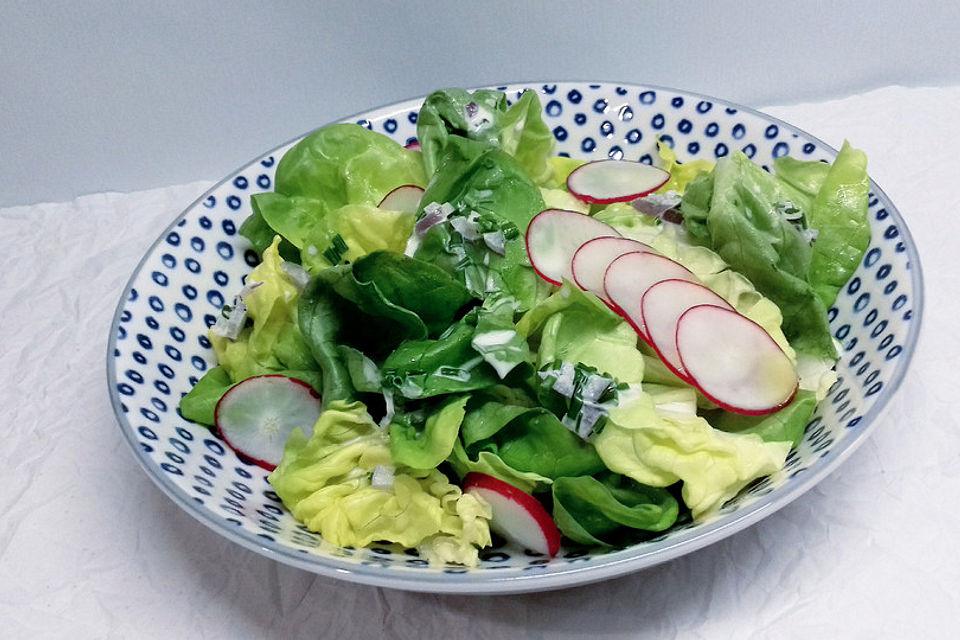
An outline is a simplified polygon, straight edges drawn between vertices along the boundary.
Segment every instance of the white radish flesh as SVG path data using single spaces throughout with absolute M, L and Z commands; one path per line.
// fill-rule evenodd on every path
M 425 189 L 415 185 L 404 185 L 391 190 L 379 203 L 378 208 L 386 210 L 407 213 L 415 213 L 418 211 L 421 199 Z
M 630 201 L 655 191 L 669 180 L 670 176 L 669 172 L 654 166 L 639 162 L 611 159 L 590 162 L 580 166 L 570 173 L 567 179 L 567 189 L 579 199 L 585 202 L 599 204 L 607 204 Z
M 228 445 L 242 457 L 268 470 L 273 470 L 281 461 L 287 438 L 294 428 L 299 428 L 309 437 L 321 413 L 321 402 L 319 394 L 311 387 L 301 380 L 280 375 L 264 375 L 244 380 L 232 387 L 219 401 L 215 410 L 215 426 L 220 435 Z
M 642 298 L 647 289 L 658 282 L 669 279 L 678 279 L 696 281 L 696 276 L 683 266 L 667 257 L 654 253 L 643 252 L 624 254 L 613 261 L 608 268 L 604 280 L 604 288 L 607 298 L 617 311 L 627 319 L 644 340 L 649 341 L 643 323 L 641 307 Z
M 691 380 L 705 396 L 724 409 L 746 415 L 763 415 L 779 410 L 792 400 L 798 387 L 797 371 L 789 358 L 763 328 L 747 318 L 733 311 L 710 305 L 692 307 L 682 315 L 677 323 L 676 342 L 681 363 Z
M 532 219 L 528 226 L 526 234 L 526 248 L 532 265 L 538 274 L 552 284 L 561 285 L 564 279 L 573 281 L 571 266 L 573 257 L 579 247 L 588 241 L 598 237 L 611 236 L 615 237 L 620 235 L 613 227 L 588 215 L 573 211 L 558 209 L 548 209 L 540 213 Z
M 556 525 L 548 513 L 536 499 L 512 485 L 487 474 L 472 472 L 464 476 L 463 491 L 478 495 L 491 505 L 492 513 L 491 527 L 506 538 L 528 549 L 544 555 L 553 556 L 560 550 L 561 535 Z
M 653 248 L 644 243 L 624 237 L 600 237 L 587 241 L 575 253 L 571 263 L 571 270 L 574 281 L 583 289 L 593 293 L 603 300 L 609 303 L 604 288 L 604 281 L 607 269 L 613 260 L 627 253 L 638 252 L 656 252 Z
M 683 368 L 677 348 L 676 335 L 678 319 L 690 308 L 700 305 L 713 305 L 732 310 L 728 302 L 708 288 L 698 283 L 686 280 L 671 279 L 658 282 L 647 289 L 641 300 L 641 316 L 646 335 L 663 362 L 676 374 L 682 378 L 687 379 L 687 375 Z

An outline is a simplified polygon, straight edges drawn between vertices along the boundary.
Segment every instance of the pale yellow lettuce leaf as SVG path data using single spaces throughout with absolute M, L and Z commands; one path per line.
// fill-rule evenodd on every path
M 376 541 L 394 542 L 409 548 L 419 548 L 433 561 L 475 565 L 478 561 L 478 548 L 490 544 L 488 505 L 461 490 L 436 469 L 416 472 L 402 468 L 396 469 L 392 488 L 372 487 L 371 477 L 376 465 L 393 466 L 387 433 L 375 423 L 362 403 L 332 402 L 319 419 L 310 438 L 296 429 L 288 440 L 282 462 L 269 477 L 270 484 L 296 519 L 334 545 L 361 547 Z

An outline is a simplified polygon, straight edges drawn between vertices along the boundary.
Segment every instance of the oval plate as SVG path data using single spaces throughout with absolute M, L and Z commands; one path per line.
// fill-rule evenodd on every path
M 874 183 L 868 205 L 873 238 L 863 261 L 829 312 L 831 328 L 840 345 L 839 379 L 807 428 L 803 443 L 789 455 L 783 475 L 756 483 L 710 518 L 620 551 L 565 549 L 553 560 L 505 544 L 483 551 L 478 568 L 431 567 L 414 553 L 384 546 L 360 549 L 334 547 L 293 520 L 272 491 L 265 471 L 240 460 L 204 427 L 184 420 L 176 411 L 179 400 L 215 361 L 206 333 L 224 302 L 232 298 L 258 257 L 236 230 L 250 212 L 249 195 L 271 189 L 277 161 L 299 138 L 270 151 L 231 174 L 194 202 L 163 232 L 138 265 L 121 297 L 110 331 L 108 354 L 108 388 L 119 426 L 143 469 L 171 499 L 205 525 L 247 548 L 284 563 L 327 576 L 378 586 L 442 593 L 513 593 L 561 588 L 611 578 L 670 560 L 722 539 L 775 512 L 817 484 L 861 444 L 904 376 L 919 332 L 922 307 L 922 277 L 915 245 L 898 211 Z M 662 87 L 604 83 L 554 82 L 496 86 L 514 100 L 524 89 L 539 91 L 546 121 L 557 139 L 557 152 L 586 159 L 617 158 L 654 161 L 657 137 L 673 145 L 681 162 L 704 156 L 712 160 L 740 150 L 764 167 L 783 154 L 806 160 L 833 160 L 836 151 L 805 132 L 759 112 L 718 99 Z M 415 140 L 419 98 L 368 111 L 346 120 L 383 133 L 404 144 Z

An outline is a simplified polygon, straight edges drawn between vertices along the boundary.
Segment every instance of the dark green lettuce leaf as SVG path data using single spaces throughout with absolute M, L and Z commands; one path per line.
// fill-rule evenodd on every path
M 399 345 L 384 361 L 381 367 L 382 381 L 384 388 L 393 390 L 405 399 L 421 399 L 446 394 L 467 392 L 490 387 L 498 383 L 500 379 L 495 370 L 473 349 L 472 344 L 475 328 L 469 323 L 462 321 L 454 325 L 438 339 L 408 340 Z
M 424 206 L 449 205 L 453 212 L 448 221 L 431 226 L 422 237 L 414 256 L 439 265 L 458 278 L 475 295 L 482 296 L 491 291 L 511 296 L 519 302 L 521 309 L 528 308 L 547 295 L 549 288 L 536 274 L 530 265 L 523 236 L 531 219 L 546 207 L 540 190 L 511 156 L 498 148 L 461 137 L 452 137 L 447 144 L 439 168 L 432 178 L 421 200 Z M 467 238 L 453 227 L 456 218 L 473 228 L 475 237 Z M 482 234 L 495 237 L 502 248 L 498 250 L 490 246 Z
M 535 473 L 548 478 L 556 478 L 564 476 L 590 475 L 606 468 L 592 445 L 578 437 L 565 427 L 556 416 L 541 407 L 527 410 L 508 422 L 497 432 L 484 439 L 476 441 L 464 448 L 472 458 L 484 450 L 494 453 L 507 465 L 518 471 Z
M 581 544 L 605 546 L 618 546 L 644 538 L 643 532 L 658 532 L 666 530 L 677 521 L 679 510 L 678 500 L 666 489 L 650 487 L 638 483 L 624 476 L 607 472 L 596 477 L 585 476 L 557 478 L 552 485 L 553 505 L 553 518 L 564 536 Z
M 338 342 L 341 338 L 342 317 L 337 297 L 327 284 L 315 278 L 302 293 L 298 308 L 298 321 L 300 329 L 313 357 L 319 364 L 323 372 L 323 387 L 322 394 L 324 405 L 339 400 L 349 402 L 355 399 L 356 391 L 343 355 L 338 349 Z
M 374 284 L 384 299 L 395 305 L 413 312 L 424 322 L 430 335 L 437 335 L 447 329 L 463 306 L 472 300 L 472 296 L 464 286 L 439 267 L 428 262 L 392 252 L 378 251 L 369 254 L 353 263 L 352 273 L 358 285 Z

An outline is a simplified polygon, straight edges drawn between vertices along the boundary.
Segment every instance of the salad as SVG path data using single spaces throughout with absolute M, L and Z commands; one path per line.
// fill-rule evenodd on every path
M 431 93 L 418 113 L 417 144 L 405 146 L 356 124 L 334 124 L 315 131 L 290 148 L 278 163 L 273 191 L 251 196 L 252 213 L 239 229 L 262 258 L 208 334 L 218 361 L 179 402 L 183 417 L 209 426 L 244 458 L 271 471 L 268 480 L 294 518 L 335 546 L 362 546 L 384 541 L 414 550 L 433 563 L 474 566 L 495 532 L 531 550 L 554 556 L 562 544 L 612 548 L 634 544 L 710 515 L 756 480 L 778 473 L 834 380 L 837 355 L 826 312 L 858 265 L 868 244 L 866 156 L 846 143 L 832 164 L 779 157 L 770 173 L 739 153 L 716 160 L 679 163 L 671 147 L 660 142 L 657 166 L 627 161 L 590 162 L 557 155 L 536 92 L 527 91 L 511 104 L 502 92 L 452 89 Z

